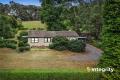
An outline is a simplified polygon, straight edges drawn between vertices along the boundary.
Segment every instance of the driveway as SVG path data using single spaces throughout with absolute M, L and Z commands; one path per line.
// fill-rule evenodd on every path
M 67 59 L 67 60 L 76 61 L 98 61 L 100 57 L 102 54 L 101 55 L 102 52 L 103 51 L 89 44 L 87 44 L 86 49 L 86 53 L 75 55 L 72 56 Z

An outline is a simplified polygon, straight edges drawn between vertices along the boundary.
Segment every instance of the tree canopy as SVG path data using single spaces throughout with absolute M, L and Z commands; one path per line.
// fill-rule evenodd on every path
M 100 66 L 103 67 L 107 67 L 114 68 L 114 72 L 107 72 L 103 73 L 103 75 L 104 79 L 109 80 L 118 80 L 120 79 L 120 75 L 119 72 L 120 74 L 119 68 L 120 70 L 120 0 L 106 0 L 104 6 L 104 10 L 103 14 L 104 22 L 102 29 L 102 47 L 104 51 L 102 58 L 100 62 Z
M 35 20 L 39 20 L 39 9 L 40 7 L 39 6 L 31 5 L 24 5 L 17 3 L 13 1 L 9 1 L 11 2 L 8 4 L 4 4 L 0 3 L 0 14 L 12 15 L 13 16 L 17 18 L 21 18 L 19 19 L 26 21 Z
M 73 30 L 77 32 L 77 33 L 86 32 L 92 33 L 95 38 L 98 39 L 100 34 L 102 23 L 102 0 L 86 0 L 88 1 L 82 0 L 41 0 L 42 4 L 40 12 L 40 17 L 42 22 L 47 24 L 48 26 L 48 30 Z
M 14 37 L 15 34 L 17 29 L 21 27 L 23 27 L 19 24 L 18 23 L 14 17 L 7 16 L 3 15 L 0 14 L 0 37 L 3 38 L 10 38 Z

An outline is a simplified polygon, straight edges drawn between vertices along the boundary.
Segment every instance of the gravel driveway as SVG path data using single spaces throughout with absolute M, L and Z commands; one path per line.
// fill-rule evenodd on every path
M 100 57 L 102 54 L 101 55 L 102 51 L 101 50 L 89 44 L 87 44 L 86 49 L 86 53 L 84 54 L 74 55 L 68 58 L 66 58 L 66 60 L 77 61 L 98 61 Z

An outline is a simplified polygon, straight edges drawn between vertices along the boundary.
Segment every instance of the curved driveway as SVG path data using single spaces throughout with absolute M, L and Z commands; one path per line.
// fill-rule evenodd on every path
M 86 53 L 81 54 L 77 55 L 69 56 L 71 57 L 67 58 L 67 60 L 78 61 L 98 61 L 100 57 L 102 54 L 101 55 L 102 51 L 101 50 L 89 44 L 87 44 L 86 49 Z

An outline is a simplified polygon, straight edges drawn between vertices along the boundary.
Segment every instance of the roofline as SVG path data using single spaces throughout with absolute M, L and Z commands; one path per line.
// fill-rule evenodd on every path
M 54 38 L 52 37 L 31 37 L 27 36 L 27 38 Z M 78 37 L 79 39 L 79 36 L 62 36 L 65 37 Z M 55 37 L 55 36 L 54 35 L 54 37 Z
M 32 38 L 38 37 L 36 38 L 41 38 L 48 37 L 46 36 L 37 36 L 29 35 L 29 33 L 33 31 L 33 32 L 38 31 L 43 32 L 73 32 L 75 34 L 73 36 L 71 35 L 65 35 L 67 36 L 63 35 L 55 35 L 58 36 L 69 37 L 79 37 L 78 33 L 77 33 L 74 31 L 46 31 L 34 30 L 29 30 L 28 33 L 28 37 L 30 38 L 34 37 Z M 54 34 L 53 36 L 47 36 L 49 37 L 55 37 Z M 55 33 L 55 34 L 56 34 L 57 33 Z

